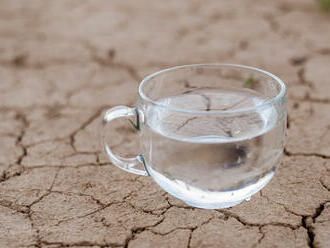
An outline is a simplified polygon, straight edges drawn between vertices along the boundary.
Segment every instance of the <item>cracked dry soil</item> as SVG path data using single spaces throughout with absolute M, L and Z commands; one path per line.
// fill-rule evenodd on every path
M 287 0 L 271 1 L 262 0 L 232 1 L 170 1 L 163 2 L 147 0 L 129 1 L 81 0 L 45 1 L 3 0 L 0 7 L 0 213 L 0 247 L 50 248 L 67 247 L 267 247 L 311 247 L 330 248 L 330 83 L 328 77 L 330 65 L 330 14 L 321 11 L 313 0 L 291 1 Z M 287 83 L 289 115 L 287 145 L 281 166 L 272 182 L 249 201 L 225 210 L 203 210 L 191 208 L 167 194 L 148 178 L 131 175 L 112 166 L 101 152 L 98 139 L 100 117 L 106 108 L 117 105 L 134 105 L 138 81 L 147 74 L 168 66 L 202 62 L 229 62 L 261 67 L 279 76 Z M 124 155 L 134 154 L 137 141 L 133 131 L 124 126 L 113 123 L 119 134 L 113 145 Z

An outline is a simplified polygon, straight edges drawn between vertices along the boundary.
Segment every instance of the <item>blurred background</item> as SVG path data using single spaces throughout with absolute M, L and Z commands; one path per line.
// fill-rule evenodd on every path
M 70 0 L 48 1 L 2 0 L 0 8 L 0 50 L 1 106 L 23 107 L 37 105 L 62 105 L 94 107 L 108 105 L 133 103 L 138 82 L 146 75 L 160 69 L 176 65 L 209 62 L 219 62 L 240 63 L 265 69 L 279 76 L 290 86 L 299 85 L 295 92 L 289 92 L 296 97 L 303 98 L 308 90 L 308 83 L 302 85 L 302 78 L 306 73 L 298 73 L 307 62 L 308 76 L 305 81 L 314 81 L 316 94 L 323 98 L 329 97 L 330 87 L 324 92 L 325 77 L 316 78 L 314 67 L 321 71 L 329 68 L 330 40 L 330 16 L 325 7 L 327 0 L 311 0 L 291 1 L 287 0 L 271 1 L 262 0 L 232 1 L 175 1 L 169 0 L 165 2 L 147 0 L 127 1 L 114 0 L 106 1 Z

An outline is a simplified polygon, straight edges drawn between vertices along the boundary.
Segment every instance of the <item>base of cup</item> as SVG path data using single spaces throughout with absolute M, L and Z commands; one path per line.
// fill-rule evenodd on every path
M 251 196 L 258 192 L 260 190 L 271 180 L 274 175 L 275 170 L 270 171 L 256 181 L 238 189 L 227 191 L 210 191 L 202 190 L 198 188 L 186 184 L 178 180 L 173 180 L 168 178 L 149 167 L 148 168 L 148 172 L 159 185 L 166 191 L 170 194 L 186 203 L 191 206 L 199 208 L 208 209 L 221 209 L 231 207 L 237 205 L 245 200 L 249 200 Z
M 210 204 L 206 204 L 193 202 L 185 201 L 184 202 L 190 206 L 198 208 L 207 209 L 222 209 L 232 207 L 239 204 L 243 202 L 245 200 L 239 200 L 241 201 L 226 202 L 222 203 Z

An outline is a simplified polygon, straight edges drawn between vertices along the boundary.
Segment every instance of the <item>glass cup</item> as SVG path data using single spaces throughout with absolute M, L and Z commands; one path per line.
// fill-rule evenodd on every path
M 210 209 L 226 208 L 238 204 L 263 188 L 273 177 L 283 152 L 286 126 L 286 88 L 284 83 L 277 77 L 265 71 L 252 67 L 230 64 L 200 64 L 179 66 L 157 72 L 143 79 L 138 90 L 139 99 L 136 108 L 120 106 L 109 109 L 104 116 L 103 142 L 107 153 L 112 163 L 120 168 L 132 173 L 149 176 L 167 192 L 194 207 Z M 125 158 L 115 155 L 107 142 L 117 138 L 113 135 L 106 135 L 106 126 L 114 119 L 123 117 L 129 119 L 138 131 L 140 136 L 140 153 L 134 158 Z M 141 164 L 142 170 L 136 167 Z

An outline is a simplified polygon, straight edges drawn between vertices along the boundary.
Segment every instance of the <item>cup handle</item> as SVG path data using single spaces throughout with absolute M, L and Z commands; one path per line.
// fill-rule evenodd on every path
M 142 114 L 135 108 L 131 108 L 124 106 L 117 106 L 106 111 L 103 119 L 102 138 L 103 145 L 105 150 L 109 157 L 111 162 L 115 165 L 124 170 L 135 174 L 147 176 L 149 175 L 145 167 L 145 165 L 143 170 L 133 168 L 140 163 L 144 165 L 144 161 L 142 155 L 140 154 L 133 158 L 124 158 L 114 154 L 111 149 L 105 138 L 106 137 L 105 132 L 106 127 L 112 120 L 123 117 L 128 118 L 134 116 L 136 117 L 137 123 L 135 127 L 138 131 L 140 126 Z

